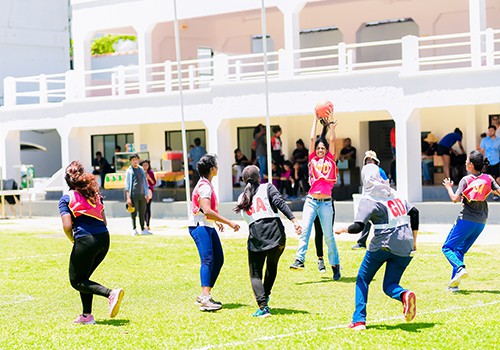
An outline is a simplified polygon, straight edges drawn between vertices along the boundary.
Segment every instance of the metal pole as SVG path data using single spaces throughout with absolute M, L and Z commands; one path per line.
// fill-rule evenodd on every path
M 3 193 L 3 171 L 1 167 L 0 168 L 0 192 L 2 193 L 1 196 L 1 203 L 2 207 L 1 218 L 4 219 L 6 218 L 5 213 L 5 197 Z
M 270 126 L 269 103 L 268 73 L 267 41 L 266 16 L 264 0 L 261 0 L 261 21 L 262 29 L 263 51 L 264 74 L 265 96 L 266 118 L 266 135 L 267 151 L 266 149 L 267 157 L 267 164 L 268 182 L 272 183 L 272 164 L 271 143 Z
M 175 41 L 176 51 L 177 67 L 177 71 L 179 86 L 180 107 L 181 113 L 181 129 L 183 149 L 184 170 L 185 178 L 185 186 L 186 196 L 187 210 L 188 218 L 190 213 L 191 205 L 189 177 L 189 173 L 187 147 L 187 141 L 184 116 L 184 112 L 183 89 L 182 84 L 180 52 L 179 27 L 178 23 L 177 12 L 176 0 L 173 0 L 174 10 L 174 25 Z

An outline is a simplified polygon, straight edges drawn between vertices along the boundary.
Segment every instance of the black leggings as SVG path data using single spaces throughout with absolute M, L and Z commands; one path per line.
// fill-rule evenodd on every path
M 145 224 L 148 228 L 150 226 L 151 212 L 151 207 L 152 199 L 148 201 L 146 205 L 146 208 L 144 220 L 145 220 Z
M 285 248 L 285 245 L 281 245 L 266 251 L 258 252 L 248 251 L 249 268 L 252 288 L 257 302 L 260 308 L 267 306 L 267 298 L 270 294 L 277 275 L 277 269 L 279 260 Z M 267 259 L 264 283 L 263 280 L 263 266 Z
M 69 276 L 70 282 L 73 288 L 80 292 L 83 309 L 83 314 L 91 314 L 92 310 L 92 306 L 93 294 L 100 295 L 106 297 L 110 296 L 111 290 L 89 279 L 94 271 L 104 259 L 108 251 L 110 243 L 109 232 L 98 234 L 88 235 L 75 239 L 70 258 L 69 271 Z

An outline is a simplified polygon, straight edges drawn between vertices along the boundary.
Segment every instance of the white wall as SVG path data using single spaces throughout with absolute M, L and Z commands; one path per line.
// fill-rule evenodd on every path
M 68 0 L 2 0 L 0 14 L 0 83 L 7 76 L 29 76 L 41 74 L 62 73 L 68 70 L 70 66 L 68 16 Z M 0 104 L 3 104 L 3 84 L 0 84 Z

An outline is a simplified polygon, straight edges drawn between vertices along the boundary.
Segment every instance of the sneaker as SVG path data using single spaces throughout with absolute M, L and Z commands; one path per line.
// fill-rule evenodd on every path
M 268 306 L 264 306 L 266 307 L 260 308 L 254 313 L 251 315 L 254 317 L 264 318 L 272 316 L 271 315 L 270 310 Z
M 202 303 L 202 301 L 203 295 L 199 295 L 201 296 L 197 296 L 196 299 L 195 304 L 197 305 L 201 305 Z M 210 297 L 210 301 L 213 303 L 218 304 L 222 306 L 222 303 L 214 300 L 214 299 Z
M 303 262 L 298 259 L 296 259 L 292 265 L 291 264 L 290 269 L 297 270 L 301 270 L 305 268 L 305 266 Z
M 351 249 L 354 250 L 359 250 L 366 249 L 366 246 L 358 243 L 354 245 L 354 247 L 353 245 Z
M 109 302 L 109 317 L 114 318 L 118 313 L 122 299 L 123 299 L 124 293 L 123 289 L 119 288 L 117 289 L 113 289 L 110 294 L 108 298 Z
M 138 231 L 136 230 L 138 229 L 133 229 L 132 232 L 132 236 L 136 236 L 140 235 Z
M 86 316 L 85 316 L 82 314 L 80 314 L 72 323 L 79 324 L 91 325 L 96 323 L 93 316 L 90 314 Z
M 403 292 L 402 297 L 403 309 L 403 313 L 405 316 L 406 322 L 410 322 L 411 321 L 415 318 L 416 312 L 416 296 L 414 292 L 410 291 L 405 291 L 407 292 Z
M 447 289 L 450 293 L 451 292 L 455 293 L 460 291 L 459 287 L 457 286 L 455 287 L 447 287 Z
M 206 296 L 204 296 L 201 298 L 200 309 L 202 311 L 216 311 L 221 309 L 222 307 L 222 305 L 218 303 L 214 302 L 210 295 Z
M 324 259 L 322 258 L 318 258 L 318 263 L 317 261 L 318 267 L 318 269 L 320 273 L 324 273 L 326 272 L 326 268 L 324 263 Z
M 364 322 L 351 322 L 347 327 L 354 330 L 359 331 L 366 330 L 366 323 Z
M 141 235 L 152 235 L 152 232 L 151 232 L 147 229 L 146 228 L 141 231 Z
M 336 281 L 338 281 L 341 277 L 340 265 L 332 265 L 333 275 L 333 279 Z
M 451 280 L 448 285 L 448 287 L 458 287 L 461 281 L 469 276 L 464 266 L 463 268 L 459 268 L 459 269 L 455 275 Z

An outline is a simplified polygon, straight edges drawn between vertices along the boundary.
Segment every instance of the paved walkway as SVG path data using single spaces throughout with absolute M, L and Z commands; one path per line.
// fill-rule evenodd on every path
M 12 230 L 23 232 L 50 231 L 63 233 L 59 217 L 32 217 L 34 218 L 11 219 L 0 219 L 0 233 Z M 187 226 L 187 220 L 183 219 L 154 219 L 152 222 L 151 230 L 155 235 L 168 236 L 184 236 L 188 235 Z M 448 224 L 426 224 L 420 225 L 420 234 L 418 238 L 418 242 L 443 243 L 453 223 Z M 486 225 L 485 229 L 475 244 L 500 244 L 500 225 Z M 126 235 L 131 234 L 131 223 L 130 218 L 110 218 L 108 221 L 108 227 L 111 234 L 121 234 Z M 248 229 L 245 222 L 242 220 L 238 222 L 242 228 L 237 234 L 227 227 L 225 232 L 221 235 L 222 237 L 233 238 L 246 237 L 248 233 Z M 357 241 L 358 235 L 341 234 L 336 236 L 336 239 L 342 241 Z M 288 220 L 284 219 L 283 221 L 286 228 L 286 232 L 290 236 L 294 235 L 293 230 L 293 225 Z M 348 226 L 350 223 L 335 222 L 335 227 Z M 138 237 L 138 239 L 146 239 L 149 237 Z

